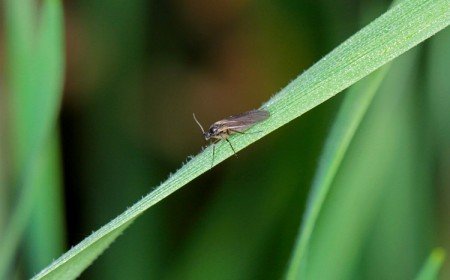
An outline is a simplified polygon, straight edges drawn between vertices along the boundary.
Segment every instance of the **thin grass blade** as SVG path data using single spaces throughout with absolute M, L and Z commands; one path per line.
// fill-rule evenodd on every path
M 45 0 L 42 5 L 42 12 L 37 25 L 37 37 L 33 37 L 36 27 L 32 13 L 34 1 L 7 1 L 6 5 L 10 62 L 10 82 L 12 94 L 12 106 L 15 110 L 13 116 L 15 127 L 14 138 L 17 145 L 15 176 L 17 177 L 14 189 L 19 195 L 4 233 L 0 242 L 0 279 L 4 276 L 13 260 L 16 251 L 35 204 L 36 193 L 39 191 L 35 184 L 37 176 L 39 176 L 39 158 L 45 156 L 41 152 L 55 127 L 61 98 L 64 59 L 63 28 L 62 6 L 59 0 Z M 19 20 L 20 16 L 25 19 Z

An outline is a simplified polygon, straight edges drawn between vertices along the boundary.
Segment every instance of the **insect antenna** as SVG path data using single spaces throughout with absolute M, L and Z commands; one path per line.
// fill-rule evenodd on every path
M 201 129 L 204 135 L 205 132 L 204 129 L 200 123 L 197 119 L 194 113 L 193 112 L 193 117 L 195 121 L 199 126 Z

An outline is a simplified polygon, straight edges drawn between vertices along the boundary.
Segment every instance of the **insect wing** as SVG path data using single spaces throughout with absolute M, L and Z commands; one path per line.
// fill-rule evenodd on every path
M 247 129 L 255 124 L 265 120 L 269 117 L 269 112 L 264 110 L 254 110 L 237 115 L 231 116 L 221 121 L 216 123 L 222 125 L 228 129 L 238 131 L 243 131 Z

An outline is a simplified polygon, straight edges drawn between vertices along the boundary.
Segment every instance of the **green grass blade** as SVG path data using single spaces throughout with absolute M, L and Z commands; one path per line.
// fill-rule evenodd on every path
M 439 153 L 447 151 L 450 144 L 450 128 L 449 121 L 450 113 L 448 109 L 450 106 L 450 81 L 448 78 L 447 68 L 450 63 L 450 54 L 449 50 L 450 42 L 450 29 L 446 29 L 441 33 L 430 41 L 430 51 L 428 57 L 428 65 L 429 79 L 427 85 L 427 91 L 431 93 L 427 97 L 430 108 L 431 120 L 433 123 L 430 127 L 436 142 L 436 144 L 441 151 Z
M 441 267 L 445 259 L 445 253 L 444 249 L 440 248 L 435 248 L 437 249 L 434 249 L 422 268 L 417 277 L 416 280 L 431 280 L 438 279 L 438 274 Z
M 325 145 L 316 175 L 314 179 L 311 191 L 311 196 L 309 200 L 303 222 L 293 254 L 287 274 L 287 279 L 297 279 L 301 278 L 302 267 L 305 267 L 308 243 L 310 239 L 321 209 L 332 183 L 346 152 L 373 98 L 388 70 L 388 64 L 381 69 L 372 74 L 351 88 L 347 94 L 338 114 L 335 122 Z
M 62 189 L 61 165 L 59 138 L 59 131 L 55 129 L 52 133 L 42 150 L 42 155 L 39 159 L 37 177 L 33 184 L 32 188 L 35 189 L 33 205 L 38 205 L 38 207 L 33 207 L 33 209 L 26 232 L 24 251 L 26 255 L 27 270 L 28 270 L 27 276 L 31 277 L 30 273 L 34 273 L 43 267 L 64 252 L 65 246 L 65 232 L 64 213 Z
M 370 104 L 382 81 L 389 70 L 389 65 L 386 65 L 377 71 L 351 87 L 346 96 L 337 116 L 326 142 L 312 186 L 311 193 L 297 239 L 287 272 L 287 279 L 298 279 L 304 278 L 303 272 L 305 271 L 307 250 L 309 242 L 321 209 L 337 172 L 347 150 Z
M 450 0 L 408 0 L 398 5 L 370 24 L 345 42 L 292 82 L 263 106 L 271 112 L 271 117 L 265 122 L 254 127 L 254 131 L 264 131 L 259 134 L 253 134 L 242 137 L 238 135 L 232 137 L 234 147 L 238 151 L 325 101 L 393 59 L 447 26 L 450 22 Z M 211 149 L 210 147 L 191 160 L 153 191 L 122 214 L 81 242 L 37 275 L 34 279 L 56 279 L 60 277 L 67 279 L 75 278 L 88 266 L 90 262 L 80 261 L 79 254 L 88 254 L 92 256 L 98 256 L 113 240 L 110 235 L 117 236 L 130 222 L 149 208 L 211 168 Z M 234 154 L 227 147 L 225 142 L 217 145 L 215 165 Z M 108 243 L 103 239 L 108 236 Z M 100 241 L 104 246 L 98 246 Z
M 11 95 L 15 129 L 13 134 L 16 152 L 16 187 L 19 197 L 0 243 L 0 278 L 6 274 L 9 264 L 13 262 L 14 256 L 34 206 L 36 194 L 39 190 L 35 186 L 35 180 L 39 175 L 39 160 L 43 155 L 42 150 L 52 131 L 55 126 L 61 98 L 64 56 L 62 7 L 59 0 L 45 0 L 42 5 L 42 11 L 37 28 L 37 37 L 32 36 L 36 30 L 33 17 L 31 13 L 34 1 L 10 1 L 6 3 L 9 60 Z M 18 20 L 23 15 L 26 19 Z
M 450 189 L 447 184 L 450 180 L 450 141 L 450 111 L 447 109 L 450 108 L 450 81 L 447 68 L 450 63 L 450 54 L 449 50 L 450 42 L 450 28 L 447 28 L 437 36 L 430 40 L 428 58 L 427 71 L 428 77 L 426 85 L 426 90 L 428 94 L 425 97 L 429 106 L 428 107 L 430 136 L 433 141 L 434 146 L 433 157 L 437 171 L 434 175 L 435 177 L 434 182 L 436 182 L 434 191 L 439 193 L 439 199 L 441 202 L 439 206 L 439 218 L 440 232 L 445 233 L 450 232 L 450 204 L 446 202 L 450 201 Z M 441 279 L 450 279 L 450 267 L 448 261 L 441 271 Z M 443 234 L 439 242 L 445 248 L 450 248 L 450 239 L 448 234 Z
M 31 119 L 32 103 L 32 92 L 33 86 L 32 82 L 31 63 L 33 59 L 33 54 L 32 47 L 35 39 L 32 30 L 35 24 L 33 1 L 27 0 L 10 0 L 5 2 L 5 13 L 6 41 L 8 65 L 8 86 L 11 93 L 8 101 L 12 108 L 12 117 L 13 121 L 11 134 L 14 141 L 15 162 L 14 171 L 20 170 L 26 156 L 27 149 L 30 145 L 29 129 L 30 123 L 25 120 Z
M 413 132 L 410 125 L 411 115 L 411 102 L 413 94 L 415 76 L 413 74 L 417 68 L 417 48 L 395 61 L 374 99 L 351 144 L 335 178 L 314 230 L 307 253 L 306 279 L 346 279 L 350 278 L 365 279 L 362 274 L 368 269 L 364 266 L 367 255 L 367 242 L 373 232 L 375 227 L 380 225 L 378 218 L 390 191 L 399 189 L 402 185 L 411 186 L 412 177 L 411 172 L 411 163 L 412 157 L 408 154 L 415 146 L 410 144 Z M 408 261 L 410 255 L 415 255 L 416 251 L 408 253 Z M 399 167 L 398 159 L 402 159 L 402 163 Z M 386 248 L 391 248 L 390 244 L 385 244 Z M 403 265 L 397 269 L 403 271 Z M 380 275 L 385 271 L 377 271 Z M 409 276 L 403 275 L 402 279 Z
M 34 60 L 32 72 L 36 83 L 32 94 L 37 98 L 34 103 L 37 108 L 42 108 L 41 127 L 36 127 L 35 135 L 42 133 L 42 142 L 38 144 L 41 151 L 36 163 L 37 169 L 35 178 L 29 187 L 25 185 L 25 190 L 29 190 L 33 195 L 29 206 L 31 214 L 28 221 L 32 221 L 29 228 L 30 232 L 27 237 L 27 258 L 30 273 L 38 271 L 47 263 L 59 255 L 64 251 L 64 232 L 62 196 L 61 190 L 62 182 L 59 154 L 59 137 L 56 128 L 56 121 L 61 101 L 64 70 L 64 39 L 62 6 L 60 0 L 47 0 L 43 2 L 41 18 L 39 20 L 39 28 Z
M 381 199 L 376 206 L 376 218 L 367 217 L 373 221 L 367 228 L 369 232 L 363 236 L 364 247 L 358 250 L 359 266 L 358 277 L 365 279 L 413 279 L 417 272 L 417 268 L 421 266 L 423 256 L 427 254 L 429 245 L 433 239 L 431 235 L 435 219 L 432 200 L 433 195 L 432 170 L 433 163 L 429 147 L 428 128 L 421 100 L 426 96 L 420 86 L 423 73 L 420 64 L 420 57 L 424 52 L 424 48 L 418 48 L 396 61 L 379 95 L 399 95 L 401 108 L 396 108 L 394 112 L 390 114 L 386 111 L 380 112 L 391 116 L 391 120 L 386 121 L 386 127 L 400 120 L 397 130 L 401 132 L 395 139 L 395 148 L 391 153 L 396 155 L 392 163 L 386 162 L 385 166 L 390 166 L 386 174 L 381 174 L 385 178 L 378 186 L 381 191 Z M 384 135 L 371 135 L 376 139 L 383 139 Z M 410 63 L 405 63 L 407 58 L 411 59 Z M 372 265 L 366 267 L 367 262 Z M 368 197 L 366 201 L 372 199 Z

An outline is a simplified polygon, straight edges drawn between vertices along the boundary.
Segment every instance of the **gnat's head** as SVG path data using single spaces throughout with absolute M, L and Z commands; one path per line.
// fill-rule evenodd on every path
M 212 125 L 209 129 L 208 131 L 204 132 L 203 133 L 204 138 L 205 136 L 205 140 L 209 140 L 209 139 L 214 137 L 218 135 L 219 133 L 219 129 L 217 125 Z

